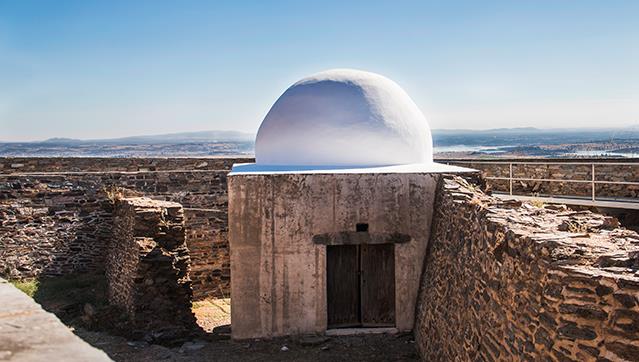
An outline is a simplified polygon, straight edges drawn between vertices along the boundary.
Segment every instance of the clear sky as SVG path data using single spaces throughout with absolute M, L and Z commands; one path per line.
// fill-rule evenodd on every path
M 639 126 L 639 0 L 470 1 L 232 1 L 0 0 L 0 140 L 33 140 L 53 137 L 98 138 L 204 130 L 237 130 L 255 132 L 270 106 L 289 85 L 305 75 L 332 68 L 356 68 L 380 73 L 398 82 L 423 110 L 433 128 L 564 127 Z

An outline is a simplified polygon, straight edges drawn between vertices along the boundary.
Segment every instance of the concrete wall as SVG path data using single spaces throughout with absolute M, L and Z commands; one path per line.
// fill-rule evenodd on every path
M 326 246 L 313 243 L 313 235 L 346 231 L 355 231 L 356 223 L 369 223 L 369 233 L 402 233 L 412 236 L 410 242 L 395 245 L 396 327 L 406 332 L 413 328 L 415 306 L 420 275 L 430 229 L 434 192 L 438 176 L 423 174 L 298 175 L 238 175 L 229 177 L 229 238 L 231 245 L 232 336 L 237 339 L 321 332 L 325 331 L 327 326 L 326 295 Z
M 576 212 L 560 207 L 539 208 L 517 202 L 505 202 L 485 195 L 459 178 L 443 183 L 438 191 L 431 239 L 420 290 L 415 338 L 423 360 L 438 360 L 617 361 L 639 361 L 639 234 L 618 227 L 617 220 L 588 212 Z

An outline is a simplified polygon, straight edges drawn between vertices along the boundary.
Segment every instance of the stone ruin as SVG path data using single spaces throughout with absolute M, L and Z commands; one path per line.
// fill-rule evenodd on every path
M 303 143 L 278 142 L 278 126 L 268 132 L 267 157 L 247 165 L 236 159 L 0 159 L 0 271 L 11 278 L 64 275 L 74 273 L 105 273 L 111 304 L 121 310 L 131 328 L 177 339 L 196 324 L 190 308 L 193 300 L 210 296 L 232 296 L 232 333 L 236 339 L 314 333 L 348 329 L 383 328 L 389 333 L 412 330 L 422 360 L 470 360 L 639 361 L 639 235 L 621 227 L 615 219 L 586 211 L 502 200 L 486 193 L 480 175 L 460 168 L 439 166 L 426 159 L 415 165 L 379 166 L 389 153 L 395 162 L 407 153 L 364 152 L 372 136 L 358 124 L 347 127 L 365 165 L 337 164 L 334 149 L 324 155 L 316 147 L 332 129 L 313 129 Z M 358 75 L 357 82 L 347 82 L 346 94 L 369 95 L 355 104 L 379 98 L 374 85 Z M 307 145 L 315 162 L 326 156 L 332 165 L 293 165 L 284 163 L 287 153 L 299 158 Z M 344 75 L 316 75 L 298 84 L 304 87 L 327 77 L 332 90 Z M 364 298 L 360 292 L 379 299 L 383 308 L 373 310 L 360 307 Z M 145 197 L 110 198 L 109 189 L 125 189 Z M 375 120 L 398 116 L 381 103 Z M 350 304 L 332 304 L 331 296 L 351 296 Z M 371 129 L 383 128 L 383 136 L 393 137 L 393 127 L 376 124 Z M 421 137 L 424 130 L 414 130 L 400 137 Z M 398 139 L 391 139 L 381 150 L 394 148 Z M 414 149 L 429 150 L 419 142 L 410 142 Z M 372 269 L 380 278 L 365 275 Z M 303 88 L 297 95 L 309 96 Z M 270 116 L 281 117 L 277 110 Z
M 547 206 L 542 208 L 519 202 L 505 201 L 487 195 L 461 178 L 448 178 L 439 186 L 428 253 L 424 263 L 416 322 L 414 329 L 420 353 L 427 360 L 485 360 L 630 361 L 639 360 L 639 234 L 620 228 L 615 219 L 588 212 L 575 212 L 565 207 Z
M 518 358 L 587 361 L 591 360 L 632 361 L 639 357 L 639 283 L 637 255 L 639 251 L 639 235 L 620 227 L 614 219 L 589 212 L 578 212 L 550 205 L 541 208 L 525 203 L 507 202 L 485 194 L 473 184 L 482 184 L 476 177 L 470 185 L 465 179 L 443 177 L 434 188 L 432 221 L 415 310 L 414 338 L 424 359 L 499 360 Z M 18 255 L 14 242 L 29 240 L 19 246 L 19 256 L 47 256 L 54 252 L 67 253 L 65 244 L 56 242 L 73 232 L 72 226 L 81 224 L 84 217 L 98 214 L 74 212 L 71 216 L 58 216 L 55 211 L 64 208 L 64 204 L 39 201 L 51 195 L 65 194 L 68 212 L 75 210 L 70 200 L 88 200 L 103 187 L 85 188 L 96 174 L 64 173 L 53 175 L 37 170 L 38 174 L 0 174 L 2 228 L 0 254 Z M 106 170 L 99 178 L 123 177 L 127 180 L 144 179 L 148 189 L 165 171 L 125 171 Z M 74 255 L 90 265 L 104 265 L 104 256 L 117 238 L 102 238 L 104 247 L 97 253 Z M 106 235 L 125 226 L 116 225 L 127 218 L 103 217 L 104 228 L 93 228 Z M 211 178 L 186 170 L 173 172 L 181 178 L 191 175 L 190 184 Z M 17 259 L 2 257 L 3 266 L 18 270 L 13 263 L 24 260 L 35 266 L 34 261 L 51 259 Z M 22 161 L 25 165 L 47 162 L 64 162 L 73 165 L 73 160 L 51 160 L 33 159 Z M 95 198 L 105 206 L 100 215 L 113 215 L 113 206 L 105 199 Z M 184 210 L 186 241 L 188 247 L 189 214 L 197 210 Z M 202 161 L 195 159 L 175 160 L 192 167 Z M 209 246 L 213 251 L 219 236 L 209 234 Z M 26 208 L 42 208 L 41 213 L 20 214 Z M 165 167 L 162 160 L 144 159 L 140 163 L 156 162 L 157 167 Z M 111 159 L 104 163 L 131 162 L 125 159 Z M 146 196 L 165 199 L 166 195 L 157 196 L 147 191 Z M 69 179 L 68 190 L 58 179 Z M 160 206 L 153 206 L 153 213 L 162 214 Z M 230 265 L 230 260 L 221 258 L 217 263 Z M 78 158 L 77 168 L 88 160 Z M 224 229 L 228 229 L 223 218 L 218 221 Z M 213 170 L 208 172 L 218 178 L 219 171 Z M 175 282 L 176 294 L 182 288 Z M 52 241 L 49 249 L 43 241 Z M 63 217 L 78 221 L 65 222 Z M 147 220 L 160 220 L 159 215 Z M 47 185 L 56 187 L 47 192 Z M 10 185 L 22 185 L 19 190 Z M 37 222 L 41 216 L 47 222 Z M 136 207 L 126 206 L 132 212 Z
M 129 327 L 157 335 L 156 339 L 177 338 L 194 332 L 196 328 L 196 320 L 191 309 L 193 296 L 189 274 L 190 268 L 189 252 L 185 240 L 184 216 L 183 207 L 178 203 L 153 200 L 141 197 L 117 199 L 115 205 L 113 238 L 107 252 L 105 266 L 108 298 L 111 305 L 119 307 L 126 313 Z

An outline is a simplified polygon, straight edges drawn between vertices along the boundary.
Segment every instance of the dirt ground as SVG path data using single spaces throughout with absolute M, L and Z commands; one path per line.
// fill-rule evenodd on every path
M 100 309 L 106 299 L 104 284 L 101 278 L 93 276 L 81 276 L 46 280 L 41 281 L 33 297 L 46 309 L 54 313 L 79 336 L 92 345 L 104 351 L 115 361 L 277 361 L 412 361 L 419 360 L 411 334 L 380 334 L 360 336 L 306 336 L 266 340 L 231 341 L 230 336 L 230 299 L 211 299 L 195 302 L 193 308 L 198 324 L 206 333 L 196 339 L 184 343 L 173 348 L 125 338 L 104 332 L 100 325 L 93 323 L 91 330 L 86 329 L 84 321 L 87 310 Z
M 75 333 L 92 345 L 103 350 L 115 361 L 240 361 L 413 361 L 418 359 L 413 340 L 410 334 L 389 335 L 385 334 L 358 336 L 341 336 L 337 337 L 307 336 L 292 338 L 279 338 L 270 340 L 230 341 L 230 299 L 210 299 L 194 303 L 194 312 L 200 326 L 209 334 L 202 338 L 186 342 L 181 346 L 173 348 L 150 344 L 143 341 L 134 341 L 100 332 L 77 329 Z
M 208 299 L 201 301 L 193 302 L 193 311 L 197 319 L 198 325 L 207 332 L 211 333 L 215 328 L 227 325 L 230 325 L 231 321 L 230 316 L 230 298 L 226 298 L 222 299 Z
M 215 337 L 187 342 L 180 347 L 169 348 L 137 341 L 128 341 L 123 338 L 101 333 L 76 329 L 75 333 L 92 345 L 104 351 L 115 361 L 268 361 L 414 361 L 419 360 L 411 334 L 387 335 L 382 334 L 359 336 L 288 338 L 281 338 L 269 340 L 233 341 L 229 339 L 216 339 Z

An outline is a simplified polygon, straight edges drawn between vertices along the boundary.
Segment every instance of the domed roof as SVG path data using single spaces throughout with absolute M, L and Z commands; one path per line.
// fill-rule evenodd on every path
M 377 74 L 354 70 L 339 69 L 322 72 L 303 79 L 294 84 L 283 93 L 269 111 L 259 129 L 255 143 L 256 163 L 263 165 L 338 166 L 370 166 L 432 163 L 432 140 L 429 126 L 424 116 L 417 106 L 401 87 L 389 79 Z

